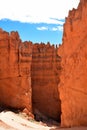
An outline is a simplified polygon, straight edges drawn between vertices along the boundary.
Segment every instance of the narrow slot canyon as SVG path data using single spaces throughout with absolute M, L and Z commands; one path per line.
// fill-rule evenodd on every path
M 22 111 L 26 113 L 29 117 L 33 117 L 38 121 L 51 121 L 60 122 L 61 112 L 61 102 L 59 96 L 58 83 L 59 85 L 60 80 L 59 76 L 61 71 L 61 59 L 58 55 L 58 48 L 53 45 L 50 45 L 50 43 L 45 44 L 43 43 L 38 44 L 34 44 L 31 42 L 22 42 L 17 32 L 13 32 L 9 33 L 5 31 L 1 30 L 0 31 L 0 42 L 1 40 L 0 47 L 0 58 L 1 62 L 0 63 L 0 107 L 1 111 L 7 109 L 7 110 L 16 111 Z
M 50 122 L 55 122 L 62 127 L 70 127 L 87 126 L 87 29 L 86 31 L 87 25 L 87 0 L 80 0 L 78 7 L 69 12 L 68 17 L 65 19 L 65 23 L 63 27 L 63 33 L 62 44 L 58 46 L 56 45 L 52 45 L 48 42 L 47 44 L 42 43 L 38 44 L 38 43 L 34 44 L 33 42 L 29 41 L 22 42 L 19 36 L 18 32 L 13 31 L 9 33 L 1 29 L 0 30 L 0 109 L 8 108 L 11 110 L 18 110 L 24 113 L 29 117 L 33 119 L 33 121 Z M 1 108 L 4 106 L 6 108 Z

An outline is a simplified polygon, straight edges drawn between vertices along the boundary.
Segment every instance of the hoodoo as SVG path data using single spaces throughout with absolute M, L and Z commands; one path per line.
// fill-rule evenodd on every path
M 49 43 L 46 45 L 42 43 L 40 44 L 34 44 L 31 42 L 23 42 L 21 41 L 17 32 L 14 32 L 8 33 L 0 29 L 0 106 L 7 108 L 13 109 L 17 109 L 21 110 L 25 112 L 30 116 L 33 114 L 41 120 L 43 117 L 47 117 L 44 119 L 51 118 L 55 120 L 60 120 L 61 106 L 60 102 L 58 89 L 57 87 L 59 83 L 60 63 L 61 58 L 57 55 L 57 49 L 54 45 L 50 45 Z
M 69 11 L 69 14 L 65 21 L 63 35 L 63 41 L 62 45 L 58 48 L 53 45 L 47 44 L 40 43 L 42 44 L 34 44 L 31 42 L 21 42 L 18 32 L 14 32 L 8 33 L 0 29 L 0 107 L 3 107 L 13 109 L 17 109 L 21 110 L 25 112 L 30 116 L 35 115 L 38 120 L 42 120 L 42 118 L 47 119 L 51 118 L 52 119 L 59 121 L 61 115 L 61 126 L 66 127 L 78 126 L 83 125 L 87 125 L 87 0 L 80 0 L 80 2 L 77 9 L 73 9 L 72 11 Z
M 32 43 L 27 42 L 23 43 L 21 41 L 17 32 L 11 32 L 10 34 L 0 29 L 0 106 L 4 107 L 9 108 L 19 109 L 22 110 L 26 108 L 28 111 L 31 116 L 32 109 L 31 94 L 31 72 L 32 50 Z M 26 55 L 27 53 L 27 57 Z M 27 63 L 28 61 L 28 65 Z
M 61 109 L 62 113 L 61 118 L 61 125 L 64 126 L 72 126 L 87 125 L 87 0 L 80 0 L 80 3 L 77 9 L 73 9 L 73 10 L 69 12 L 69 16 L 66 19 L 66 21 L 64 25 L 63 44 L 60 46 L 58 54 L 60 55 L 62 59 L 62 64 L 61 62 L 62 68 L 62 72 L 60 78 L 60 85 L 58 86 L 60 95 L 61 103 Z

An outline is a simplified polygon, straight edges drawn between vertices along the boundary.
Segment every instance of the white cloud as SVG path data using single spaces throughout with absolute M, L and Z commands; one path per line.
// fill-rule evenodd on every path
M 58 26 L 58 30 L 61 31 L 63 31 L 63 26 Z
M 74 7 L 76 8 L 79 2 L 79 0 L 0 0 L 0 19 L 7 18 L 13 20 L 17 20 L 23 22 L 40 23 L 40 22 L 49 23 L 62 24 L 64 23 L 56 19 L 63 19 L 68 15 L 68 11 Z
M 63 31 L 63 26 L 56 26 L 58 27 L 53 27 L 49 29 L 52 31 Z
M 42 31 L 46 30 L 45 31 L 47 30 L 52 31 L 63 31 L 63 26 L 59 26 L 61 25 L 54 27 L 47 26 L 49 27 L 45 26 L 38 27 L 35 29 Z
M 37 30 L 48 30 L 48 27 L 37 27 Z
M 57 31 L 59 29 L 56 27 L 54 27 L 49 30 L 53 31 Z

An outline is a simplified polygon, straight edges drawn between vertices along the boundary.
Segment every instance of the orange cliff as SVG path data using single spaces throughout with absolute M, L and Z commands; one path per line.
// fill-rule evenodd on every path
M 62 60 L 61 64 L 62 66 L 62 72 L 60 78 L 60 82 L 59 87 L 58 85 L 60 95 L 61 103 L 61 109 L 62 113 L 61 118 L 61 125 L 64 126 L 72 126 L 87 125 L 87 0 L 80 0 L 80 3 L 77 9 L 73 9 L 73 10 L 69 12 L 69 16 L 66 19 L 66 21 L 64 25 L 63 44 L 60 47 L 58 53 L 61 56 Z
M 59 75 L 61 70 L 60 65 L 61 58 L 57 55 L 57 48 L 54 47 L 54 45 L 46 44 L 43 43 L 39 44 L 35 44 L 33 45 L 32 58 L 32 71 L 31 75 L 32 79 L 32 95 L 33 107 L 33 111 L 37 119 L 37 116 L 39 112 L 47 117 L 51 118 L 55 120 L 60 121 L 61 108 L 61 104 L 60 102 L 58 89 L 57 87 L 59 83 Z M 40 116 L 39 114 L 38 120 L 41 120 L 42 118 L 41 114 Z
M 34 114 L 38 116 L 42 116 L 44 115 L 53 119 L 58 120 L 60 119 L 60 113 L 61 115 L 61 126 L 70 127 L 72 126 L 87 125 L 87 68 L 87 29 L 86 31 L 87 25 L 87 0 L 80 0 L 80 3 L 77 9 L 73 9 L 73 10 L 69 12 L 69 16 L 66 19 L 64 26 L 63 40 L 63 44 L 58 48 L 60 49 L 54 47 L 49 44 L 46 45 L 42 44 L 34 44 L 34 46 L 32 42 L 23 42 L 21 41 L 17 32 L 11 32 L 10 34 L 0 29 L 0 105 L 4 106 L 8 108 L 13 108 L 23 110 L 30 115 Z M 58 50 L 58 55 L 56 54 Z M 60 77 L 60 72 L 61 72 L 61 76 Z M 62 72 L 61 71 L 62 67 Z
M 57 87 L 59 83 L 59 75 L 61 70 L 60 63 L 61 59 L 57 54 L 57 49 L 59 48 L 56 48 L 48 43 L 47 45 L 43 44 L 34 44 L 31 42 L 22 42 L 19 37 L 19 33 L 15 32 L 8 33 L 0 29 L 0 106 L 8 108 L 17 109 L 21 110 L 25 112 L 32 117 L 32 113 L 33 114 L 41 119 L 43 114 L 44 116 L 42 117 L 51 118 L 55 120 L 60 120 L 61 108 L 61 104 L 60 102 L 58 89 Z
M 11 32 L 10 34 L 6 32 L 1 29 L 0 30 L 0 106 L 5 106 L 3 107 L 18 109 L 22 110 L 26 108 L 30 115 L 31 115 L 32 110 L 31 89 L 31 69 L 32 51 L 32 43 L 26 42 L 23 44 L 21 41 L 17 32 Z M 28 65 L 27 63 L 28 61 Z

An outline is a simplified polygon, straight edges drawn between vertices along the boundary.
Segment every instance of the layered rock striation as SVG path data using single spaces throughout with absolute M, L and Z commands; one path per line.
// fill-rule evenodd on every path
M 31 70 L 32 52 L 32 44 L 33 43 L 29 42 L 22 43 L 17 32 L 11 32 L 10 34 L 6 32 L 1 29 L 0 30 L 0 105 L 5 107 L 10 108 L 18 109 L 22 110 L 26 108 L 31 115 L 32 109 L 32 105 L 31 94 Z
M 23 42 L 21 41 L 18 33 L 14 32 L 8 33 L 0 29 L 0 106 L 8 108 L 23 110 L 25 112 L 32 117 L 32 113 L 41 118 L 43 118 L 39 116 L 39 112 L 41 115 L 45 115 L 46 117 L 55 119 L 56 120 L 60 120 L 61 106 L 60 102 L 58 89 L 57 87 L 59 83 L 60 63 L 61 59 L 57 54 L 57 48 L 56 48 L 48 43 L 47 45 L 43 44 L 44 43 L 38 44 L 34 44 L 31 42 Z
M 59 90 L 61 102 L 61 109 L 62 113 L 61 118 L 61 125 L 64 126 L 70 126 L 87 125 L 87 28 L 87 0 L 80 0 L 80 3 L 77 9 L 73 9 L 73 10 L 69 12 L 69 16 L 66 19 L 66 21 L 64 25 L 63 44 L 60 46 L 58 54 L 61 56 L 62 60 L 61 64 L 62 66 L 62 72 L 60 77 L 60 81 Z
M 61 104 L 60 102 L 58 89 L 57 87 L 59 83 L 60 65 L 61 58 L 57 55 L 57 49 L 59 48 L 55 48 L 53 44 L 52 47 L 49 43 L 47 44 L 42 43 L 40 44 L 35 44 L 33 45 L 32 58 L 32 75 L 31 73 L 32 81 L 32 92 L 33 110 L 34 113 L 37 117 L 38 111 L 47 117 L 57 120 L 60 120 L 61 108 Z M 39 114 L 39 120 L 42 119 Z
M 56 120 L 60 120 L 60 113 L 61 115 L 61 126 L 71 127 L 72 126 L 87 125 L 87 29 L 86 31 L 87 25 L 87 0 L 80 0 L 80 2 L 77 9 L 73 9 L 72 11 L 69 11 L 69 15 L 66 19 L 64 26 L 63 39 L 63 44 L 59 48 L 59 49 L 52 46 L 49 43 L 46 45 L 42 43 L 40 44 L 32 44 L 32 42 L 23 42 L 21 41 L 17 32 L 8 33 L 0 29 L 0 106 L 4 106 L 8 108 L 11 108 L 23 110 L 31 116 L 32 110 L 35 115 L 41 119 L 41 114 L 44 118 L 48 117 Z M 62 73 L 61 71 L 62 67 Z M 61 76 L 60 73 L 61 72 Z

